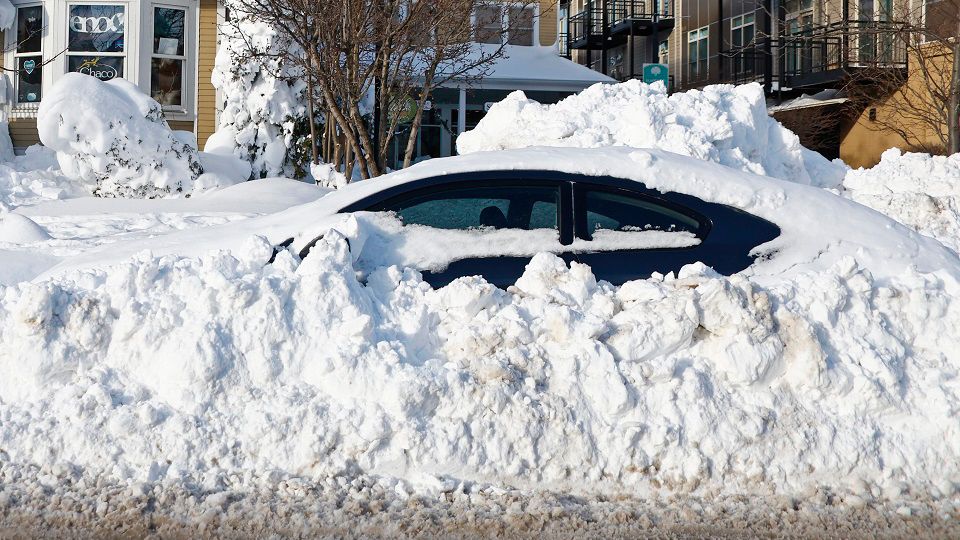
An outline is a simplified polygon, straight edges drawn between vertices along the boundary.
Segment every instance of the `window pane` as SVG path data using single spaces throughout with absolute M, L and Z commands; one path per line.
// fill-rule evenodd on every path
M 755 17 L 754 13 L 749 15 L 745 15 L 743 18 L 743 23 L 746 24 L 752 24 L 754 21 Z
M 464 188 L 411 196 L 405 200 L 390 204 L 380 209 L 395 212 L 405 224 L 417 224 L 442 229 L 467 229 L 485 227 L 523 229 L 557 229 L 557 212 L 558 190 L 552 187 L 520 186 L 516 187 Z
M 752 42 L 754 38 L 754 27 L 752 24 L 743 28 L 743 44 L 748 44 Z
M 509 25 L 508 36 L 508 43 L 518 45 L 533 45 L 533 39 L 534 13 L 532 8 L 526 8 L 510 7 L 508 13 L 508 21 Z
M 591 191 L 586 193 L 587 231 L 590 235 L 599 230 L 628 231 L 658 230 L 663 231 L 684 231 L 695 233 L 699 230 L 699 223 L 694 219 L 675 210 L 644 199 L 606 192 Z
M 124 59 L 121 57 L 77 56 L 68 56 L 68 68 L 70 72 L 77 72 L 93 76 L 103 81 L 123 76 Z
M 40 52 L 43 26 L 43 12 L 41 6 L 31 6 L 33 7 L 19 8 L 17 11 L 17 53 L 34 52 Z
M 29 57 L 17 57 L 18 76 L 17 87 L 17 101 L 23 103 L 39 102 L 41 100 L 42 74 L 42 56 L 33 56 Z
M 740 28 L 736 28 L 731 31 L 731 39 L 733 47 L 738 47 L 743 45 L 742 36 L 742 32 Z
M 476 21 L 475 37 L 475 41 L 479 43 L 500 43 L 502 29 L 501 14 L 501 10 L 499 6 L 482 6 L 477 8 L 475 17 Z
M 151 96 L 162 105 L 182 105 L 183 72 L 183 61 L 179 60 L 159 58 L 153 58 L 151 64 Z
M 184 45 L 185 11 L 179 9 L 163 8 L 154 8 L 154 47 L 153 52 L 157 54 L 182 56 L 184 52 Z
M 109 5 L 74 5 L 70 7 L 68 50 L 82 52 L 124 52 L 125 15 L 123 6 Z

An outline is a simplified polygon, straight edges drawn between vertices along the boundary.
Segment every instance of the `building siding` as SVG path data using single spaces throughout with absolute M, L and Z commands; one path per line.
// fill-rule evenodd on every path
M 198 75 L 196 132 L 198 143 L 201 149 L 209 137 L 216 129 L 217 104 L 216 99 L 216 91 L 211 82 L 216 53 L 218 37 L 218 10 L 217 0 L 200 0 L 199 13 L 198 51 L 197 63 Z
M 557 37 L 557 2 L 549 0 L 540 0 L 539 5 L 540 14 L 539 23 L 539 43 L 543 46 L 549 46 L 555 44 Z

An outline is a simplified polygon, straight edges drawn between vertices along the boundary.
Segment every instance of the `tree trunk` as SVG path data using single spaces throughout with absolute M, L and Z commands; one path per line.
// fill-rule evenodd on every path
M 414 150 L 415 151 L 417 139 L 422 122 L 423 110 L 426 100 L 429 94 L 429 87 L 425 84 L 420 96 L 416 113 L 412 122 L 408 141 L 405 150 L 403 166 L 405 169 L 411 165 Z
M 960 43 L 954 42 L 952 46 L 952 64 L 950 86 L 950 97 L 948 105 L 948 144 L 947 153 L 950 155 L 960 152 L 960 113 Z

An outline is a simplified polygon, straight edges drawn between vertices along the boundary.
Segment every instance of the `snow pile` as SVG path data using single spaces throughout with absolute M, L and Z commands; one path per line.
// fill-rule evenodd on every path
M 849 502 L 927 494 L 935 498 L 956 496 L 960 481 L 960 429 L 954 419 L 960 400 L 955 344 L 960 338 L 958 283 L 949 273 L 907 272 L 880 280 L 849 257 L 822 271 L 799 273 L 794 279 L 763 287 L 741 276 L 720 277 L 700 265 L 688 267 L 678 276 L 656 277 L 615 288 L 596 281 L 587 267 L 539 254 L 510 293 L 471 277 L 433 291 L 414 272 L 386 267 L 358 283 L 345 238 L 331 230 L 303 262 L 284 250 L 271 264 L 272 244 L 255 238 L 236 257 L 222 252 L 194 258 L 144 256 L 107 271 L 87 271 L 62 279 L 1 289 L 0 434 L 6 462 L 83 471 L 137 483 L 195 486 L 203 491 L 237 491 L 261 479 L 349 477 L 362 473 L 398 478 L 400 489 L 439 494 L 485 484 L 609 493 L 657 490 L 704 493 L 838 494 Z
M 738 207 L 777 221 L 784 235 L 761 251 L 771 256 L 740 275 L 725 278 L 700 265 L 616 287 L 597 281 L 587 267 L 538 254 L 507 292 L 471 277 L 434 291 L 412 270 L 395 266 L 372 269 L 359 280 L 354 261 L 387 250 L 365 213 L 339 217 L 329 212 L 373 191 L 446 171 L 474 170 L 493 161 L 484 153 L 425 163 L 371 183 L 351 184 L 305 206 L 225 227 L 175 234 L 135 244 L 149 251 L 127 260 L 130 245 L 88 255 L 100 265 L 121 258 L 108 269 L 73 267 L 48 280 L 0 288 L 0 443 L 7 463 L 106 477 L 136 485 L 181 486 L 229 496 L 265 482 L 382 476 L 401 493 L 463 493 L 484 485 L 605 493 L 695 492 L 708 496 L 746 493 L 841 499 L 852 504 L 888 498 L 955 497 L 960 487 L 960 380 L 956 344 L 960 338 L 960 261 L 956 254 L 876 213 L 823 190 L 744 174 L 713 164 L 650 149 L 521 149 L 499 154 L 497 165 L 619 176 Z M 274 256 L 274 246 L 293 232 L 320 239 L 302 262 L 297 241 Z M 173 254 L 212 246 L 232 248 L 191 257 Z
M 24 244 L 44 241 L 50 239 L 50 235 L 41 227 L 29 218 L 21 215 L 9 212 L 0 213 L 0 242 L 5 243 L 11 243 Z
M 662 84 L 648 85 L 635 79 L 621 84 L 597 84 L 554 105 L 543 105 L 527 98 L 518 90 L 492 107 L 476 128 L 457 137 L 457 148 L 461 155 L 478 151 L 539 146 L 594 147 L 617 145 L 660 149 L 719 163 L 745 171 L 800 183 L 835 188 L 842 180 L 846 166 L 830 162 L 817 153 L 803 147 L 796 135 L 768 116 L 762 87 L 758 83 L 740 86 L 718 85 L 668 95 Z
M 297 123 L 305 119 L 306 109 L 302 102 L 306 83 L 299 77 L 290 82 L 282 77 L 294 75 L 275 56 L 279 50 L 293 45 L 284 42 L 277 32 L 268 25 L 244 16 L 242 10 L 226 4 L 231 10 L 232 20 L 220 25 L 220 40 L 211 81 L 222 96 L 218 130 L 206 143 L 204 151 L 214 153 L 231 153 L 252 164 L 253 177 L 280 176 L 291 173 L 288 154 L 296 143 L 294 134 Z
M 35 204 L 42 201 L 57 200 L 87 194 L 86 190 L 73 181 L 63 176 L 57 161 L 56 153 L 45 147 L 37 145 L 26 148 L 26 155 L 14 157 L 11 161 L 0 162 L 0 211 L 7 210 L 24 205 Z
M 57 158 L 63 172 L 67 177 L 81 181 L 97 196 L 153 197 L 192 189 L 194 180 L 203 172 L 196 149 L 176 136 L 164 120 L 161 106 L 130 82 L 120 79 L 103 82 L 91 76 L 71 73 L 60 78 L 39 106 L 37 122 L 39 135 L 43 144 L 57 151 Z
M 923 233 L 939 240 L 956 251 L 960 252 L 960 153 L 948 157 L 917 153 L 903 153 L 895 148 L 882 153 L 880 162 L 874 168 L 850 170 L 843 181 L 843 195 L 865 205 L 875 209 Z
M 8 30 L 13 27 L 16 17 L 16 9 L 9 0 L 0 0 L 0 30 Z

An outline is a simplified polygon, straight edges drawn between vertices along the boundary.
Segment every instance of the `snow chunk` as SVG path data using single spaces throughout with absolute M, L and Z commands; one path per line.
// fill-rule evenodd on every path
M 192 189 L 194 180 L 203 172 L 195 147 L 177 137 L 164 120 L 161 106 L 128 81 L 117 79 L 105 82 L 86 75 L 70 73 L 60 78 L 44 99 L 38 111 L 38 129 L 41 141 L 47 146 L 57 151 L 57 159 L 65 175 L 83 182 L 98 196 L 153 197 Z
M 762 88 L 758 83 L 740 86 L 719 85 L 668 95 L 662 85 L 650 85 L 634 80 L 615 85 L 597 84 L 554 105 L 544 105 L 526 98 L 522 91 L 514 92 L 493 107 L 474 129 L 457 138 L 457 147 L 460 154 L 489 150 L 543 146 L 585 147 L 624 146 L 655 148 L 716 162 L 745 171 L 800 183 L 835 188 L 842 180 L 846 166 L 830 162 L 818 154 L 801 146 L 797 136 L 768 116 Z

